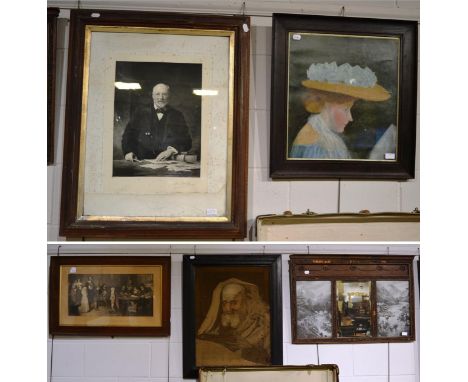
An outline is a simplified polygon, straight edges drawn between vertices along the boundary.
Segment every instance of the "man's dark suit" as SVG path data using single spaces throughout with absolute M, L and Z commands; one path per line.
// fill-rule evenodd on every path
M 164 114 L 160 121 L 152 104 L 149 108 L 140 108 L 134 114 L 127 125 L 122 138 L 122 148 L 124 155 L 130 152 L 134 153 L 138 159 L 155 159 L 157 155 L 171 146 L 180 152 L 190 150 L 192 141 L 187 124 L 182 113 L 168 105 L 166 106 Z

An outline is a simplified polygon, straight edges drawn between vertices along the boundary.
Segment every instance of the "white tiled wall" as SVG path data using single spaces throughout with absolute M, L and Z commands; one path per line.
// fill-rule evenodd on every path
M 182 255 L 173 255 L 171 267 L 171 336 L 159 338 L 123 338 L 97 337 L 93 338 L 75 337 L 61 337 L 49 338 L 48 357 L 52 365 L 52 382 L 91 382 L 152 382 L 161 381 L 182 382 Z M 419 362 L 418 348 L 419 344 L 419 302 L 416 284 L 416 315 L 417 341 L 413 343 L 346 344 L 296 345 L 291 343 L 291 332 L 288 255 L 282 255 L 283 325 L 283 364 L 290 365 L 323 364 L 330 363 L 339 365 L 340 382 L 419 382 Z M 230 253 L 221 245 L 214 245 L 211 253 Z M 362 245 L 354 250 L 366 254 L 366 246 Z M 410 248 L 410 254 L 417 255 L 417 245 Z M 386 247 L 382 245 L 378 248 L 383 253 Z M 321 251 L 312 246 L 311 250 L 317 253 Z M 400 250 L 392 248 L 392 253 L 397 254 Z M 340 251 L 346 253 L 346 246 L 342 246 Z
M 271 17 L 253 17 L 251 33 L 250 108 L 248 196 L 247 232 L 254 223 L 256 216 L 263 214 L 282 213 L 288 209 L 298 214 L 309 210 L 319 213 L 354 212 L 366 209 L 372 212 L 393 211 L 408 212 L 420 207 L 419 192 L 419 139 L 416 154 L 416 179 L 408 181 L 340 181 L 336 180 L 286 181 L 273 181 L 269 178 L 270 104 L 271 66 L 271 52 L 272 36 Z M 57 118 L 58 124 L 56 155 L 56 165 L 48 167 L 48 241 L 61 240 L 58 236 L 63 143 L 68 36 L 67 11 L 62 11 L 59 27 L 59 41 L 58 63 L 60 74 L 58 82 Z M 362 1 L 359 8 L 362 13 L 353 16 L 391 17 L 392 2 L 370 2 Z M 399 18 L 407 19 L 405 12 L 414 20 L 419 10 L 398 4 Z M 326 15 L 330 11 L 328 2 L 317 2 L 318 10 L 322 9 Z M 418 131 L 419 129 L 419 111 L 418 113 Z M 299 1 L 291 1 L 291 5 Z

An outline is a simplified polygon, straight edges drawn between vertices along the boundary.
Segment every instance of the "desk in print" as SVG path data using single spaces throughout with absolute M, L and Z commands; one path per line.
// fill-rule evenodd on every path
M 139 177 L 143 176 L 166 177 L 200 177 L 200 162 L 188 163 L 188 162 L 172 160 L 156 162 L 155 160 L 130 161 L 124 160 L 113 160 L 113 177 Z

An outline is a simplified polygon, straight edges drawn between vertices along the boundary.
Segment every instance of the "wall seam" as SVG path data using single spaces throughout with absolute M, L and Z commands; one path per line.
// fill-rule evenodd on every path
M 53 351 L 54 339 L 54 335 L 52 335 L 51 338 L 51 344 L 50 361 L 50 369 L 49 382 L 52 382 L 53 366 Z
M 390 343 L 387 343 L 387 381 L 390 382 Z
M 341 200 L 341 181 L 339 178 L 338 183 L 338 193 L 337 208 L 337 212 L 340 213 L 341 211 L 341 204 L 340 206 Z

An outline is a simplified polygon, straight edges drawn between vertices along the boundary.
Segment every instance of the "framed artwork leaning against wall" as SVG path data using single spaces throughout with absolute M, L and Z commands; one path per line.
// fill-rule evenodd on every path
M 113 256 L 51 256 L 49 292 L 49 330 L 51 334 L 69 335 L 152 336 L 170 336 L 170 257 L 161 257 L 137 256 L 133 257 Z
M 71 10 L 68 82 L 61 212 L 60 235 L 68 237 L 141 238 L 188 238 L 233 239 L 246 237 L 246 213 L 248 130 L 249 36 L 242 25 L 249 25 L 249 18 L 238 16 L 209 16 L 147 12 Z
M 416 138 L 418 23 L 413 21 L 279 14 L 273 14 L 272 87 L 270 169 L 270 176 L 274 179 L 319 178 L 414 179 Z
M 183 261 L 183 378 L 195 378 L 199 367 L 214 366 L 265 366 L 282 364 L 282 344 L 281 255 L 263 255 L 257 256 L 245 255 L 195 256 L 185 255 Z

